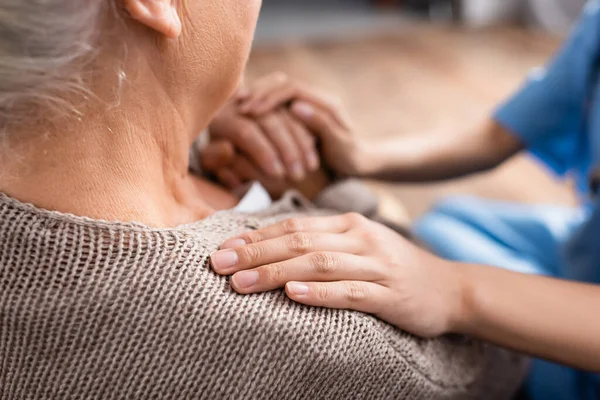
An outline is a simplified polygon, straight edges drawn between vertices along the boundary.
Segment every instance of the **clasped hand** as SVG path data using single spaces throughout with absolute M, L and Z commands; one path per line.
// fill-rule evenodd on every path
M 200 153 L 203 168 L 217 176 L 221 183 L 232 189 L 246 182 L 256 180 L 269 184 L 284 181 L 300 182 L 319 169 L 322 159 L 328 167 L 341 175 L 360 175 L 360 155 L 366 147 L 354 134 L 350 121 L 344 108 L 336 98 L 294 80 L 282 73 L 273 73 L 239 90 L 209 126 L 210 142 Z

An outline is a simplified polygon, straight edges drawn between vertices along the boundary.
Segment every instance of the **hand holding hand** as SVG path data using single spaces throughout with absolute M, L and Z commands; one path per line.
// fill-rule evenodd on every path
M 371 146 L 356 136 L 348 115 L 340 99 L 311 87 L 304 83 L 292 79 L 282 73 L 278 72 L 258 80 L 246 90 L 238 96 L 240 112 L 250 116 L 257 117 L 268 114 L 279 107 L 288 106 L 292 114 L 315 134 L 321 142 L 321 154 L 328 166 L 340 175 L 349 176 L 357 176 L 364 175 L 368 169 L 368 156 Z
M 204 169 L 217 175 L 228 187 L 250 179 L 256 179 L 256 170 L 267 177 L 281 179 L 288 178 L 294 181 L 301 181 L 309 173 L 318 170 L 321 163 L 316 148 L 314 135 L 286 109 L 278 109 L 260 117 L 250 117 L 239 113 L 236 102 L 231 100 L 212 122 L 209 128 L 210 134 L 210 144 L 202 151 L 201 158 Z M 232 162 L 235 157 L 238 166 L 234 170 L 223 168 Z

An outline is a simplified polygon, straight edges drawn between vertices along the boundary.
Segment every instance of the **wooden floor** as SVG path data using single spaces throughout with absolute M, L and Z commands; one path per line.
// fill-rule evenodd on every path
M 367 38 L 347 43 L 291 44 L 282 47 L 256 48 L 250 61 L 248 73 L 250 79 L 275 70 L 282 70 L 298 78 L 340 94 L 351 112 L 360 134 L 373 139 L 386 135 L 414 134 L 434 130 L 445 136 L 476 123 L 484 118 L 508 95 L 517 88 L 530 68 L 543 64 L 559 44 L 557 39 L 514 28 L 472 32 L 446 27 L 416 26 L 385 37 Z M 431 185 L 410 185 L 396 184 L 384 186 L 406 204 L 409 214 L 413 217 L 423 212 L 437 199 L 449 194 L 466 193 L 488 197 L 532 203 L 540 202 L 547 203 L 574 204 L 574 198 L 568 185 L 557 182 L 527 156 L 519 156 L 494 172 L 446 183 Z

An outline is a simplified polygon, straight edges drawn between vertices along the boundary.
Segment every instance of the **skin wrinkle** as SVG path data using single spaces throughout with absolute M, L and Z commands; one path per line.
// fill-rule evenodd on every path
M 228 40 L 231 36 L 232 25 L 220 24 L 215 21 L 209 21 L 196 29 L 191 20 L 193 15 L 187 8 L 187 1 L 183 1 L 184 6 L 182 14 L 183 24 L 183 34 L 192 37 L 188 42 L 201 43 L 200 47 L 193 51 L 185 47 L 181 50 L 187 53 L 190 58 L 190 64 L 183 66 L 184 74 L 194 73 L 193 68 L 193 64 L 198 63 L 205 71 L 211 68 L 211 65 L 218 65 L 220 60 L 231 58 L 229 54 L 244 46 L 239 40 L 235 42 Z M 217 10 L 206 10 L 205 13 L 231 14 L 232 7 L 228 7 L 226 3 L 220 4 L 213 3 L 211 6 Z M 241 37 L 240 33 L 233 36 Z M 244 59 L 243 64 L 248 60 Z
M 181 157 L 182 152 L 184 155 L 190 145 L 189 141 L 179 140 L 179 145 L 173 146 L 179 150 L 175 152 L 178 156 L 177 158 L 169 157 L 171 156 L 164 157 L 162 161 L 163 165 L 163 170 L 167 170 L 171 169 L 179 172 L 177 178 L 183 179 L 187 175 L 189 168 L 189 159 L 186 157 Z M 161 86 L 156 86 L 161 90 L 165 97 L 169 99 L 173 106 L 174 116 L 177 116 L 178 121 L 174 124 L 175 126 L 186 127 L 186 121 L 191 119 L 183 115 L 182 110 L 176 106 L 177 103 L 170 93 Z M 168 134 L 165 136 L 151 136 L 151 139 L 158 148 L 160 148 L 162 153 L 168 155 L 175 153 L 170 151 L 168 142 L 165 138 L 173 137 L 177 138 L 177 136 Z M 151 62 L 148 62 L 149 70 L 153 75 L 153 78 L 157 81 L 159 81 L 159 76 L 156 72 Z M 193 132 L 189 132 L 186 136 L 192 139 L 197 135 Z M 169 127 L 167 126 L 162 129 L 166 132 L 168 132 Z M 168 178 L 164 177 L 162 178 L 168 180 Z M 172 184 L 174 182 L 168 182 Z

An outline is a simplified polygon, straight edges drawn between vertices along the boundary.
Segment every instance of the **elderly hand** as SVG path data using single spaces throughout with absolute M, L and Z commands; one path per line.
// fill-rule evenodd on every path
M 322 92 L 307 85 L 292 79 L 283 73 L 277 72 L 256 81 L 250 88 L 238 94 L 239 110 L 246 115 L 257 117 L 263 116 L 284 105 L 288 106 L 295 117 L 311 130 L 321 141 L 321 153 L 328 166 L 340 175 L 349 176 L 357 176 L 364 175 L 368 169 L 368 157 L 372 146 L 356 136 L 348 115 L 340 99 Z
M 307 173 L 317 171 L 320 163 L 314 137 L 304 125 L 287 110 L 279 108 L 259 117 L 249 117 L 239 113 L 236 102 L 232 99 L 212 122 L 209 128 L 211 141 L 201 155 L 203 169 L 216 174 L 226 185 L 231 186 L 250 179 L 256 179 L 256 170 L 272 178 L 289 178 L 295 181 L 299 181 L 305 178 Z M 240 154 L 242 161 L 235 170 L 221 168 L 230 162 L 236 152 Z
M 418 248 L 391 230 L 356 214 L 288 220 L 258 231 L 250 232 L 229 240 L 211 258 L 212 268 L 219 274 L 232 275 L 231 286 L 241 294 L 246 294 L 273 290 L 285 286 L 286 293 L 293 300 L 306 305 L 350 309 L 372 314 L 402 329 L 423 337 L 434 337 L 454 330 L 463 313 L 461 268 L 457 265 L 434 256 Z

